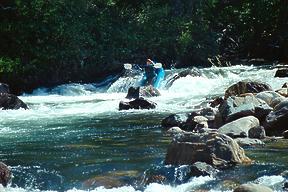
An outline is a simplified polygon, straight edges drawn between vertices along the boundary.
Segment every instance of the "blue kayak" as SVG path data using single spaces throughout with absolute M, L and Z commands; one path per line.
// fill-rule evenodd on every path
M 161 83 L 164 79 L 165 75 L 165 72 L 163 68 L 161 67 L 162 68 L 157 68 L 156 71 L 157 76 L 156 77 L 153 81 L 153 84 L 152 84 L 154 88 L 159 88 Z

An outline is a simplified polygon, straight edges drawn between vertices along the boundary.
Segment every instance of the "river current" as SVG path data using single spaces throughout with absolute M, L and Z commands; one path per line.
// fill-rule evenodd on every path
M 118 111 L 119 102 L 126 96 L 128 86 L 136 86 L 141 78 L 141 74 L 130 77 L 109 77 L 101 83 L 87 84 L 70 84 L 62 85 L 52 88 L 43 88 L 35 90 L 32 94 L 25 94 L 19 97 L 29 106 L 29 110 L 14 110 L 0 111 L 0 156 L 2 161 L 11 167 L 13 175 L 12 183 L 6 188 L 0 187 L 0 191 L 10 192 L 22 192 L 63 191 L 76 192 L 80 191 L 105 192 L 163 192 L 187 192 L 199 190 L 216 191 L 231 191 L 234 185 L 251 182 L 265 184 L 277 191 L 281 191 L 283 183 L 287 178 L 288 152 L 286 142 L 282 145 L 267 145 L 263 147 L 245 149 L 247 156 L 255 160 L 252 165 L 240 166 L 221 172 L 213 177 L 187 177 L 187 166 L 172 167 L 164 165 L 165 154 L 171 138 L 161 127 L 161 120 L 173 113 L 191 111 L 198 108 L 209 98 L 223 95 L 226 89 L 232 84 L 244 79 L 258 80 L 270 84 L 273 89 L 279 89 L 284 83 L 288 82 L 288 78 L 274 78 L 276 68 L 269 66 L 262 67 L 246 66 L 235 66 L 219 68 L 214 67 L 201 69 L 202 77 L 193 77 L 189 76 L 178 79 L 169 88 L 165 88 L 165 83 L 180 70 L 166 70 L 167 75 L 160 88 L 161 96 L 149 99 L 157 103 L 156 109 L 150 110 L 138 110 Z M 161 184 L 147 182 L 152 175 L 164 175 L 167 179 Z

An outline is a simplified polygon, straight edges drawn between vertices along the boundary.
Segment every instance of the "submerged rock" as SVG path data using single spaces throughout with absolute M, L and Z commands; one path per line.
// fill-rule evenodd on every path
M 28 106 L 21 100 L 15 95 L 6 93 L 0 93 L 0 108 L 3 110 L 10 110 L 8 109 L 16 110 L 21 108 L 26 109 L 28 109 Z
M 196 162 L 204 162 L 210 165 L 215 166 L 226 166 L 245 163 L 250 163 L 251 161 L 245 154 L 243 149 L 230 137 L 220 133 L 210 132 L 202 134 L 196 133 L 187 133 L 175 136 L 172 142 L 169 146 L 167 152 L 165 160 L 165 164 L 179 165 L 188 164 L 192 164 Z
M 140 98 L 133 100 L 129 102 L 127 102 L 121 101 L 119 104 L 119 110 L 123 110 L 136 109 L 152 109 L 156 108 L 156 106 L 157 104 L 151 101 L 146 100 L 143 98 Z
M 225 98 L 227 98 L 230 96 L 235 96 L 247 93 L 257 93 L 265 91 L 272 91 L 272 90 L 271 86 L 265 83 L 252 81 L 245 80 L 247 81 L 241 81 L 229 87 L 225 92 Z
M 219 128 L 218 131 L 220 133 L 228 135 L 234 138 L 237 137 L 242 137 L 246 135 L 247 138 L 248 134 L 248 131 L 252 128 L 258 127 L 260 125 L 259 121 L 256 117 L 252 116 L 248 116 L 236 120 L 226 124 Z
M 128 92 L 126 98 L 129 99 L 136 99 L 142 97 L 154 97 L 159 96 L 161 95 L 159 91 L 151 85 L 147 86 L 135 87 L 130 87 L 128 90 Z
M 9 85 L 8 85 L 4 83 L 0 83 L 0 93 L 10 93 Z
M 10 183 L 12 178 L 12 174 L 10 169 L 7 165 L 2 162 L 0 162 L 0 184 L 1 184 L 5 187 Z
M 274 191 L 270 188 L 263 185 L 255 184 L 243 184 L 241 185 L 234 190 L 233 192 L 272 192 Z

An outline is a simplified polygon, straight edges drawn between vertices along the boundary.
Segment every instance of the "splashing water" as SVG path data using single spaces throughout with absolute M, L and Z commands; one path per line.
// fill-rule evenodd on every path
M 0 187 L 0 191 L 13 192 L 59 191 L 80 192 L 85 191 L 98 192 L 134 192 L 138 191 L 151 192 L 158 191 L 184 192 L 199 189 L 211 191 L 233 191 L 220 182 L 224 180 L 232 180 L 236 183 L 244 183 L 251 182 L 265 184 L 281 192 L 281 186 L 286 178 L 280 175 L 288 164 L 283 161 L 278 164 L 272 160 L 265 163 L 257 163 L 250 168 L 239 167 L 227 172 L 217 174 L 215 178 L 207 177 L 193 177 L 186 182 L 183 173 L 183 168 L 167 169 L 163 163 L 167 147 L 171 140 L 161 129 L 161 120 L 169 114 L 193 110 L 207 99 L 224 94 L 225 90 L 231 85 L 241 80 L 248 79 L 266 82 L 271 85 L 273 89 L 279 89 L 288 79 L 286 78 L 274 78 L 276 69 L 265 67 L 241 66 L 232 66 L 234 67 L 201 69 L 202 76 L 198 77 L 187 76 L 178 79 L 167 89 L 166 84 L 179 70 L 166 71 L 168 75 L 160 87 L 161 96 L 149 99 L 157 103 L 156 110 L 140 110 L 118 111 L 119 102 L 124 99 L 129 86 L 137 86 L 141 78 L 141 74 L 125 77 L 109 77 L 101 84 L 73 84 L 61 85 L 54 88 L 44 88 L 35 90 L 32 94 L 24 94 L 19 98 L 29 105 L 30 110 L 2 111 L 0 121 L 1 136 L 0 134 L 1 160 L 11 166 L 14 177 L 10 186 L 6 188 Z M 159 171 L 156 167 L 160 167 L 162 175 L 168 178 L 166 183 L 159 184 L 155 183 L 138 185 L 146 170 Z M 287 149 L 282 149 L 279 155 L 287 153 Z M 261 151 L 255 151 L 256 154 L 269 153 Z M 238 177 L 242 174 L 246 177 Z

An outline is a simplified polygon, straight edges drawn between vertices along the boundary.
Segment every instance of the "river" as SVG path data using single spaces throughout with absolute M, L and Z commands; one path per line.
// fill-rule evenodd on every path
M 200 190 L 215 191 L 230 191 L 233 185 L 251 182 L 265 184 L 280 192 L 284 181 L 287 177 L 288 155 L 288 144 L 278 145 L 268 145 L 264 147 L 244 149 L 248 156 L 255 160 L 252 165 L 240 166 L 221 172 L 214 177 L 199 177 L 187 178 L 187 166 L 172 167 L 163 165 L 167 147 L 171 141 L 171 137 L 161 128 L 161 120 L 170 114 L 179 112 L 190 111 L 199 108 L 200 104 L 205 104 L 206 98 L 222 95 L 230 85 L 244 79 L 258 80 L 268 83 L 275 89 L 280 88 L 284 83 L 288 82 L 288 78 L 274 78 L 275 68 L 267 66 L 263 67 L 245 66 L 238 66 L 217 68 L 217 67 L 200 69 L 203 75 L 199 77 L 188 76 L 176 80 L 170 88 L 165 88 L 165 83 L 180 70 L 167 70 L 167 76 L 160 89 L 161 96 L 149 99 L 157 103 L 156 109 L 150 110 L 140 110 L 118 111 L 119 102 L 124 99 L 128 87 L 136 84 L 141 79 L 141 75 L 120 78 L 113 82 L 114 77 L 108 77 L 103 83 L 85 84 L 70 84 L 62 85 L 52 88 L 43 88 L 35 90 L 32 94 L 24 94 L 19 98 L 29 105 L 30 110 L 14 110 L 1 111 L 0 126 L 0 154 L 1 160 L 11 167 L 13 174 L 12 183 L 6 188 L 0 187 L 0 191 L 11 192 L 65 191 L 74 192 L 82 191 L 103 192 L 133 192 L 137 191 L 152 192 L 184 192 Z M 153 183 L 147 183 L 147 179 L 153 174 L 166 176 L 166 181 L 161 184 Z

